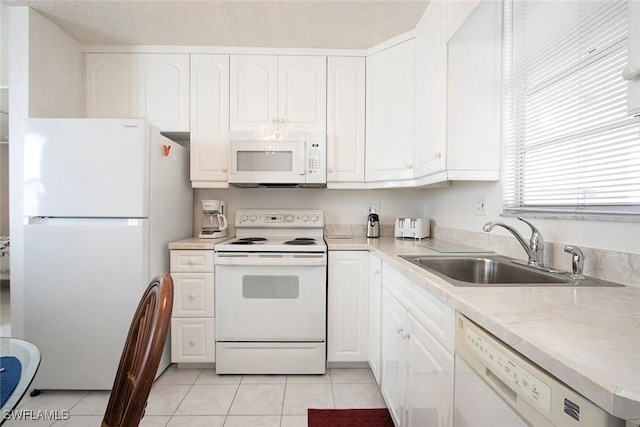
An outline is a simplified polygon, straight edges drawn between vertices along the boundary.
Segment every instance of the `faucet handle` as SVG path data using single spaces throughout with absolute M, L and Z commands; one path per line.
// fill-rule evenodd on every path
M 564 251 L 572 255 L 572 273 L 571 278 L 578 279 L 584 279 L 585 277 L 583 274 L 584 260 L 584 256 L 581 250 L 577 246 L 571 245 L 565 245 Z
M 517 217 L 517 219 L 525 223 L 531 228 L 532 234 L 531 239 L 534 240 L 534 238 L 539 241 L 541 242 L 542 240 L 542 235 L 539 231 L 533 224 L 526 220 L 521 217 Z

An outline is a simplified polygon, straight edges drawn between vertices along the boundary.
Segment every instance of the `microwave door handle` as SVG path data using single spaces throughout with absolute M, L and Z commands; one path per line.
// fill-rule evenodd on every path
M 306 169 L 305 161 L 306 155 L 305 148 L 306 146 L 305 141 L 304 139 L 300 141 L 299 156 L 300 165 L 299 166 L 299 175 L 304 176 L 305 174 L 305 167 Z

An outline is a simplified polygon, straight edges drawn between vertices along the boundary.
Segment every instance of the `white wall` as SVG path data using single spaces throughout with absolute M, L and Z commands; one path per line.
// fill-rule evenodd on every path
M 236 209 L 245 208 L 266 208 L 321 209 L 325 212 L 325 224 L 366 224 L 368 203 L 379 203 L 381 225 L 393 225 L 396 217 L 422 217 L 423 210 L 424 190 L 343 190 L 311 189 L 271 189 L 267 188 L 249 189 L 231 189 L 207 190 L 201 189 L 195 190 L 194 199 L 194 234 L 199 232 L 202 218 L 201 199 L 221 199 L 227 202 L 229 221 L 233 223 Z
M 25 119 L 29 117 L 84 117 L 84 63 L 83 54 L 79 43 L 41 15 L 26 7 L 9 7 L 9 75 L 10 97 L 9 101 L 10 115 L 10 197 L 11 277 L 12 335 L 19 337 L 23 336 L 23 223 L 22 183 L 23 177 L 23 146 Z
M 488 221 L 499 220 L 515 227 L 527 238 L 530 234 L 528 226 L 515 218 L 501 217 L 502 209 L 502 182 L 454 182 L 451 188 L 428 190 L 425 194 L 424 203 L 426 216 L 433 218 L 436 226 L 479 232 L 482 232 L 482 225 Z M 529 220 L 541 231 L 545 241 L 563 244 L 569 243 L 585 247 L 629 253 L 640 254 L 640 223 L 541 219 L 533 218 Z M 475 216 L 475 200 L 477 195 L 486 195 L 486 216 Z M 511 235 L 501 228 L 495 228 L 492 233 Z

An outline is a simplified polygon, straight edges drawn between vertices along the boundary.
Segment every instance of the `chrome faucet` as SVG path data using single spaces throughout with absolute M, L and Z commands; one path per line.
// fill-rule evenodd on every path
M 528 256 L 527 264 L 530 266 L 540 268 L 544 268 L 544 241 L 542 235 L 537 228 L 527 221 L 520 217 L 516 218 L 527 224 L 531 229 L 532 233 L 528 245 L 518 231 L 506 224 L 499 222 L 488 222 L 483 227 L 484 232 L 490 232 L 496 225 L 504 228 L 511 232 L 526 252 Z
M 572 273 L 571 278 L 576 279 L 585 279 L 585 276 L 583 275 L 584 261 L 584 256 L 581 250 L 577 246 L 571 245 L 565 245 L 564 251 L 572 255 Z

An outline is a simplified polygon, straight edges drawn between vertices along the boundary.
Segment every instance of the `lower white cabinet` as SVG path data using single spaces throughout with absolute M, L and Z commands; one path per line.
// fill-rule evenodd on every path
M 419 313 L 408 302 L 418 302 L 421 295 L 425 290 L 393 272 L 391 281 L 383 276 L 381 337 L 382 341 L 381 362 L 381 391 L 396 426 L 401 427 L 434 426 L 440 427 L 451 426 L 453 421 L 453 377 L 454 359 L 452 353 L 418 319 L 427 319 L 432 312 Z M 447 316 L 449 311 L 453 317 L 453 309 L 446 306 Z M 388 270 L 384 264 L 383 271 L 385 276 Z M 448 335 L 444 341 L 448 342 Z
M 171 359 L 173 363 L 215 363 L 214 263 L 212 250 L 171 250 L 171 273 L 174 283 L 174 300 L 171 323 Z
M 378 385 L 380 385 L 381 375 L 381 367 L 380 363 L 381 349 L 381 314 L 382 292 L 382 260 L 370 252 L 369 259 L 369 323 L 368 321 L 369 342 L 368 359 L 370 368 Z
M 329 251 L 328 264 L 328 315 L 327 362 L 368 362 L 368 335 L 369 291 L 368 287 L 369 277 L 369 251 Z

